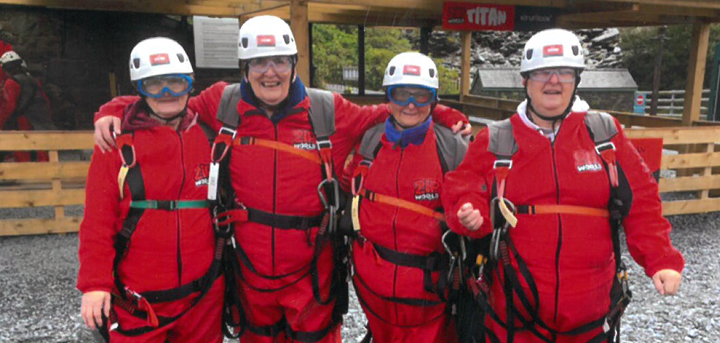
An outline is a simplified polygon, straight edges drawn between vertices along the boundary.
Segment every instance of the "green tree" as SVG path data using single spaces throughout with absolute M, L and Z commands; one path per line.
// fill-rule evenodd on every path
M 651 90 L 652 88 L 655 59 L 658 49 L 658 26 L 648 28 L 640 28 L 622 29 L 621 34 L 621 47 L 624 52 L 624 63 L 629 69 L 639 88 L 645 90 Z M 683 25 L 681 26 L 668 26 L 667 31 L 661 70 L 660 85 L 660 90 L 684 89 L 686 85 L 688 65 L 688 61 L 690 54 L 692 25 Z M 720 25 L 711 25 L 710 39 L 704 88 L 708 88 L 711 79 L 712 63 L 714 56 L 714 47 L 720 39 Z
M 353 26 L 347 26 L 320 24 L 315 24 L 313 27 L 313 61 L 315 68 L 314 81 L 315 85 L 322 88 L 327 84 L 348 84 L 342 77 L 343 67 L 353 66 L 357 66 L 357 28 Z

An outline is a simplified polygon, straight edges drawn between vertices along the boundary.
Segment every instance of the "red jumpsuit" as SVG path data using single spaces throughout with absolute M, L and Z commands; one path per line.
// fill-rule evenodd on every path
M 241 284 L 240 295 L 250 325 L 242 338 L 243 342 L 300 341 L 304 335 L 324 335 L 319 342 L 340 342 L 340 325 L 334 326 L 332 315 L 334 303 L 322 305 L 315 300 L 309 269 L 314 252 L 314 243 L 318 227 L 284 229 L 249 221 L 236 226 L 235 235 L 238 243 L 246 253 L 256 273 L 252 271 L 243 263 L 244 280 Z M 323 210 L 317 191 L 321 178 L 320 166 L 295 155 L 263 147 L 234 145 L 231 153 L 230 168 L 232 186 L 237 200 L 249 208 L 273 215 L 311 217 L 321 215 Z M 317 151 L 314 134 L 308 118 L 309 99 L 305 94 L 303 83 L 298 80 L 291 87 L 286 106 L 269 118 L 263 111 L 256 107 L 247 83 L 243 83 L 243 97 L 236 107 L 241 121 L 237 134 L 281 142 L 309 151 Z M 336 131 L 331 137 L 334 171 L 340 176 L 346 158 L 368 128 L 388 117 L 384 105 L 360 107 L 334 94 Z M 190 100 L 189 108 L 199 113 L 201 120 L 210 125 L 217 131 L 223 125 L 214 119 L 226 84 L 220 81 Z M 317 263 L 319 292 L 324 300 L 328 296 L 333 268 L 332 251 L 329 246 L 321 252 Z M 467 119 L 459 112 L 443 107 L 445 116 L 437 116 L 447 126 Z M 101 109 L 99 116 L 117 115 L 117 108 L 129 99 L 118 98 Z
M 607 218 L 574 214 L 517 214 L 518 224 L 509 230 L 511 240 L 526 263 L 539 291 L 539 318 L 554 330 L 567 331 L 601 318 L 607 314 L 610 304 L 610 290 L 614 279 L 615 263 L 609 222 Z M 562 122 L 554 142 L 528 126 L 517 113 L 511 119 L 514 136 L 519 149 L 512 159 L 513 163 L 507 178 L 505 197 L 516 205 L 562 204 L 607 209 L 610 193 L 609 178 L 585 125 L 585 111 L 572 113 Z M 683 270 L 684 259 L 672 245 L 668 235 L 672 227 L 663 216 L 658 186 L 635 149 L 625 136 L 619 123 L 615 120 L 618 133 L 612 140 L 615 146 L 618 164 L 627 180 L 626 192 L 631 192 L 632 199 L 629 213 L 623 222 L 629 251 L 650 277 L 662 269 Z M 489 136 L 486 128 L 470 146 L 464 161 L 457 170 L 446 175 L 443 201 L 449 225 L 455 228 L 462 227 L 456 216 L 459 207 L 468 202 L 481 211 L 484 221 L 477 234 L 483 236 L 493 232 L 488 213 L 495 175 L 493 166 L 496 156 L 488 151 Z M 507 318 L 505 297 L 498 273 L 494 273 L 489 299 L 490 304 L 504 322 Z M 602 330 L 598 328 L 583 335 L 559 335 L 556 342 L 586 342 Z M 487 316 L 485 323 L 502 341 L 506 341 L 506 331 Z M 515 332 L 515 342 L 542 342 L 527 331 Z M 526 294 L 530 294 L 527 284 L 523 282 L 522 287 Z M 515 308 L 524 308 L 515 296 Z M 512 266 L 517 271 L 517 261 L 512 258 Z
M 190 208 L 172 211 L 147 208 L 140 218 L 125 257 L 120 261 L 118 275 L 126 286 L 138 293 L 175 288 L 197 279 L 206 273 L 213 259 L 215 248 L 215 239 L 208 208 Z M 210 159 L 208 140 L 190 112 L 183 120 L 178 130 L 157 124 L 147 127 L 153 120 L 145 114 L 136 112 L 137 106 L 132 106 L 122 129 L 134 131 L 134 143 L 136 159 L 143 176 L 146 198 L 150 200 L 205 200 L 207 195 L 207 172 Z M 120 197 L 117 179 L 122 162 L 116 149 L 106 154 L 95 148 L 87 180 L 85 216 L 80 228 L 80 245 L 79 250 L 80 268 L 76 287 L 83 292 L 96 291 L 112 292 L 114 285 L 112 270 L 115 256 L 114 242 L 128 213 L 131 199 L 128 183 L 124 187 L 124 198 Z M 197 305 L 173 323 L 140 336 L 127 337 L 111 330 L 112 342 L 179 342 L 222 342 L 221 321 L 224 282 L 221 277 L 215 281 L 211 289 Z M 172 317 L 185 310 L 197 294 L 193 294 L 185 299 L 152 304 L 156 315 Z M 126 330 L 146 326 L 146 322 L 129 314 L 119 306 L 113 306 L 121 327 Z M 144 118 L 145 124 L 139 127 L 133 118 Z
M 400 207 L 370 201 L 363 199 L 360 206 L 359 217 L 361 237 L 353 243 L 354 282 L 355 288 L 366 315 L 374 342 L 383 343 L 418 342 L 436 343 L 456 341 L 454 322 L 451 318 L 447 303 L 442 301 L 436 291 L 440 275 L 439 270 L 427 271 L 417 267 L 399 265 L 384 259 L 377 249 L 387 249 L 402 253 L 425 257 L 432 256 L 436 258 L 445 253 L 441 240 L 443 232 L 440 223 L 437 219 Z M 377 193 L 402 199 L 435 210 L 442 209 L 440 197 L 443 186 L 443 172 L 436 144 L 436 136 L 431 123 L 420 144 L 409 144 L 403 148 L 383 134 L 380 148 L 363 182 L 363 188 Z M 348 169 L 354 168 L 363 157 L 357 154 Z M 448 264 L 447 260 L 438 259 L 437 267 Z M 426 282 L 427 273 L 431 278 L 431 285 Z M 460 228 L 462 234 L 467 231 Z

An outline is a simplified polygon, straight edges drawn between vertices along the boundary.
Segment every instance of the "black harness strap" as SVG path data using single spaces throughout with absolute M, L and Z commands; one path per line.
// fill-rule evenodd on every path
M 114 282 L 118 292 L 113 294 L 113 302 L 135 316 L 142 319 L 147 320 L 151 314 L 137 307 L 142 300 L 148 304 L 174 301 L 185 298 L 194 293 L 200 292 L 197 296 L 184 311 L 174 317 L 157 316 L 158 326 L 148 326 L 127 330 L 123 329 L 116 321 L 113 330 L 127 336 L 135 336 L 143 334 L 172 323 L 190 310 L 208 293 L 214 282 L 220 276 L 223 248 L 229 236 L 229 232 L 222 233 L 216 230 L 216 241 L 214 258 L 207 272 L 199 278 L 176 288 L 145 292 L 138 294 L 133 292 L 122 282 L 118 272 L 120 263 L 127 253 L 130 246 L 131 238 L 135 231 L 140 220 L 146 209 L 131 206 L 115 241 L 115 257 L 113 263 Z M 136 159 L 134 147 L 131 142 L 133 133 L 127 133 L 126 141 L 131 143 L 120 145 L 120 152 L 125 168 L 129 168 L 125 179 L 131 194 L 132 201 L 146 201 L 144 182 L 140 166 Z
M 251 208 L 247 208 L 248 214 L 248 221 L 249 221 L 276 228 L 276 229 L 291 230 L 308 230 L 320 226 L 324 217 L 324 213 L 319 214 L 321 215 L 307 217 L 303 216 L 293 216 L 289 215 L 275 214 Z

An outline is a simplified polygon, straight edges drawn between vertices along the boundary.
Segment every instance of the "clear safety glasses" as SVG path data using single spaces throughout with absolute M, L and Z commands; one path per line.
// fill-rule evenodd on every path
M 534 81 L 541 82 L 546 82 L 550 80 L 554 74 L 558 76 L 559 82 L 564 83 L 574 83 L 577 77 L 577 73 L 575 69 L 571 68 L 549 68 L 545 69 L 541 69 L 532 71 L 529 74 L 530 79 Z
M 272 67 L 276 73 L 281 73 L 286 72 L 291 69 L 292 65 L 292 58 L 289 56 L 274 56 L 270 57 L 265 57 L 252 59 L 248 61 L 249 70 L 253 72 L 260 73 L 265 73 Z
M 157 76 L 144 79 L 136 82 L 140 93 L 151 98 L 161 98 L 166 93 L 176 97 L 182 96 L 189 93 L 192 88 L 192 79 L 190 76 L 181 74 L 176 74 L 170 75 Z
M 395 85 L 397 86 L 390 86 L 388 90 L 389 97 L 392 102 L 400 106 L 406 106 L 412 102 L 417 107 L 423 107 L 433 103 L 436 99 L 437 94 L 435 89 L 419 86 Z

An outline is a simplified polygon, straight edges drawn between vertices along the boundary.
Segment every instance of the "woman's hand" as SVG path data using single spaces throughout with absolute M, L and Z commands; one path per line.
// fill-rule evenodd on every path
M 93 291 L 82 294 L 81 315 L 85 323 L 85 325 L 91 329 L 95 329 L 102 324 L 102 315 L 104 314 L 106 318 L 109 317 L 111 304 L 111 296 L 109 292 L 101 291 Z
M 470 202 L 466 203 L 458 210 L 457 215 L 459 222 L 469 230 L 473 231 L 477 231 L 483 223 L 483 218 L 478 210 L 476 209 L 469 203 Z
M 121 119 L 113 116 L 106 116 L 97 120 L 94 125 L 95 129 L 94 136 L 95 144 L 98 145 L 103 153 L 111 151 L 116 146 L 112 130 L 118 135 L 122 132 L 120 131 L 121 123 Z

